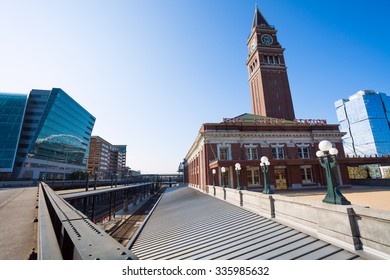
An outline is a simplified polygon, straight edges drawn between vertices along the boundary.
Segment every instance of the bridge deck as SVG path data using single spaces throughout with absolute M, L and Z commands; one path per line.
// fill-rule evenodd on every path
M 131 249 L 140 259 L 161 259 L 165 260 L 172 259 L 204 259 L 208 260 L 217 259 L 225 260 L 230 259 L 311 259 L 362 259 L 357 255 L 266 218 L 206 195 L 187 187 L 174 187 L 167 190 L 136 241 Z
M 36 220 L 38 212 L 37 208 L 37 197 L 38 187 L 15 187 L 13 188 L 0 188 L 0 260 L 26 260 L 30 258 L 37 258 L 33 256 L 37 249 L 37 222 Z

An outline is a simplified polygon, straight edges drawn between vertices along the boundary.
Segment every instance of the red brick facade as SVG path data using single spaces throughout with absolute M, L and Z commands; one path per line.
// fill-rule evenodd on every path
M 241 186 L 249 187 L 261 187 L 263 183 L 263 174 L 260 167 L 260 160 L 262 156 L 267 156 L 271 163 L 269 173 L 271 184 L 277 189 L 283 189 L 313 187 L 326 187 L 325 171 L 320 165 L 316 154 L 319 142 L 325 139 L 331 141 L 339 151 L 339 159 L 344 158 L 341 138 L 343 134 L 338 131 L 338 125 L 322 125 L 300 124 L 268 125 L 251 124 L 251 120 L 247 120 L 243 123 L 235 124 L 218 123 L 214 124 L 202 124 L 197 140 L 191 148 L 185 159 L 185 171 L 186 181 L 203 189 L 208 185 L 226 185 L 233 188 L 237 188 L 237 173 L 235 169 L 235 164 L 240 162 L 241 168 L 239 178 Z M 341 164 L 336 171 L 340 185 L 350 185 L 346 164 Z M 223 178 L 221 171 L 222 166 L 228 169 Z M 217 174 L 212 175 L 213 168 Z M 244 118 L 252 116 L 245 114 Z
M 248 57 L 246 63 L 248 71 L 250 92 L 252 108 L 252 113 L 256 115 L 293 120 L 295 117 L 291 94 L 289 84 L 284 56 L 284 50 L 278 42 L 276 34 L 277 30 L 272 26 L 270 26 L 256 7 L 251 33 L 247 42 L 248 50 Z

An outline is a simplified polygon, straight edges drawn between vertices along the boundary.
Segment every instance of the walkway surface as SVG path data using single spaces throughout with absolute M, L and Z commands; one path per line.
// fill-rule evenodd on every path
M 349 188 L 342 188 L 341 190 L 343 195 L 354 205 L 367 206 L 371 208 L 376 209 L 390 211 L 390 186 L 353 186 Z M 304 198 L 308 200 L 322 200 L 325 196 L 325 190 L 324 189 L 320 190 L 295 191 L 281 192 L 277 193 L 288 196 L 298 196 Z
M 362 259 L 357 255 L 283 225 L 197 191 L 187 187 L 174 187 L 168 189 L 146 224 L 139 237 L 131 249 L 140 259 L 161 259 L 165 260 L 176 259 L 202 259 L 209 260 L 220 259 L 224 260 L 231 259 L 282 259 L 286 260 L 293 259 Z
M 27 187 L 25 188 L 0 188 L 0 260 L 26 260 L 31 257 L 34 258 L 34 253 L 37 247 L 37 202 L 37 198 L 38 187 Z

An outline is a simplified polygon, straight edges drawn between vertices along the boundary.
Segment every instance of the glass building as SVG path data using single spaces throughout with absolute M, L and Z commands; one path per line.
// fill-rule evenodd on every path
M 95 121 L 95 117 L 93 116 L 61 89 L 57 88 L 50 90 L 32 90 L 29 95 L 16 158 L 16 165 L 12 174 L 13 179 L 61 179 L 66 178 L 67 174 L 80 170 L 85 170 L 88 157 L 90 139 Z
M 12 172 L 15 163 L 16 153 L 20 137 L 23 121 L 23 117 L 25 113 L 27 98 L 27 94 L 16 94 L 0 93 L 0 176 L 1 178 L 3 173 L 4 175 Z
M 362 90 L 351 96 L 347 99 L 342 99 L 335 102 L 337 117 L 340 124 L 340 131 L 346 133 L 343 137 L 343 143 L 345 154 L 349 156 L 379 156 L 390 155 L 390 97 L 383 93 L 367 90 Z

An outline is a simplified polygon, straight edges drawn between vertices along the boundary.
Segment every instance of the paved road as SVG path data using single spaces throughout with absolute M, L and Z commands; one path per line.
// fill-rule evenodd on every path
M 37 214 L 37 187 L 29 187 L 25 188 L 0 188 L 0 260 L 25 260 L 30 258 L 31 254 L 35 251 L 37 244 L 37 224 L 36 220 Z

